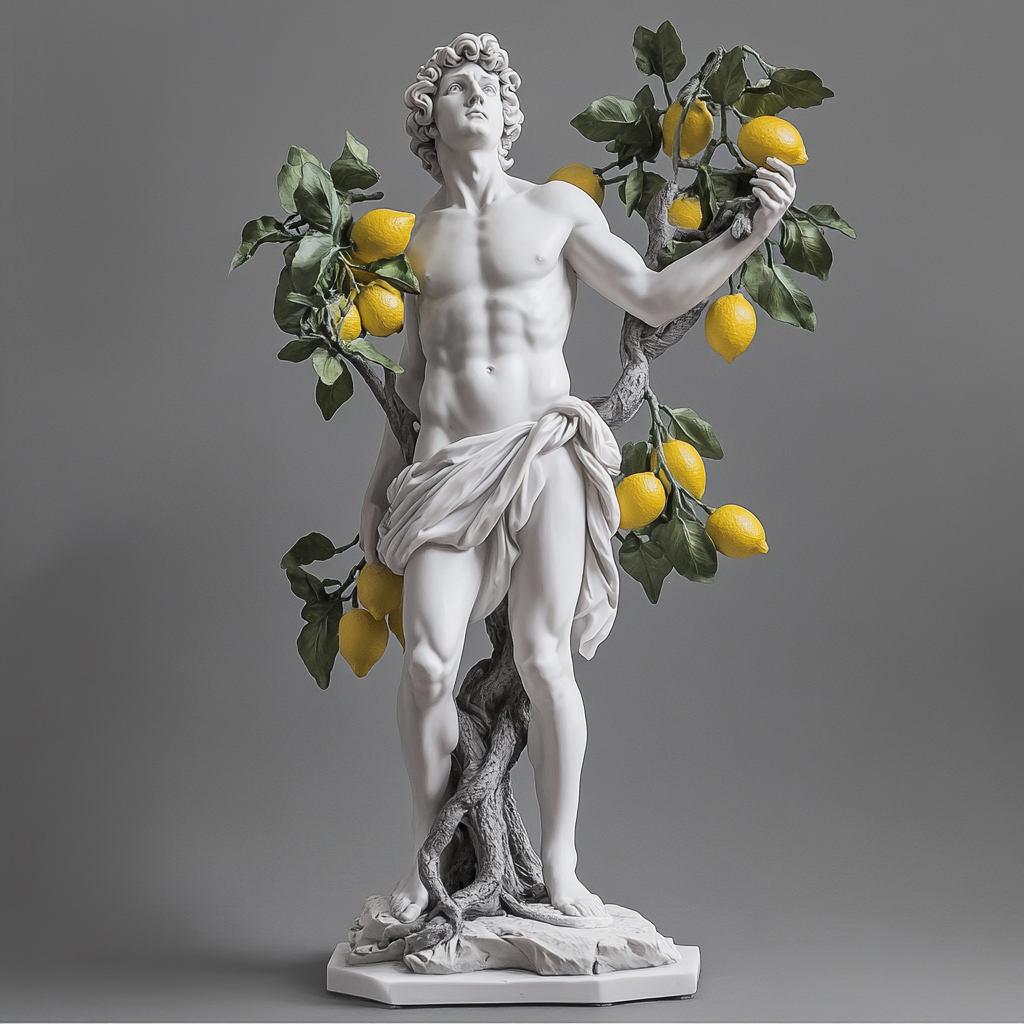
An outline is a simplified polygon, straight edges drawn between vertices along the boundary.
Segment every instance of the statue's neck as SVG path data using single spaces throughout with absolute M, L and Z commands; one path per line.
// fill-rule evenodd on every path
M 447 193 L 445 206 L 478 211 L 512 192 L 498 158 L 497 150 L 481 150 L 459 151 L 453 150 L 437 139 L 437 155 Z

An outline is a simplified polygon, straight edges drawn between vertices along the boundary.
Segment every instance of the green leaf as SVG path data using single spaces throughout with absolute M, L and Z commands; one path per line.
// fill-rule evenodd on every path
M 643 26 L 638 26 L 635 31 L 632 46 L 636 65 L 641 74 L 649 76 L 656 73 L 654 55 L 657 44 L 655 32 Z
M 752 194 L 750 184 L 754 171 L 733 174 L 713 168 L 708 168 L 708 174 L 711 187 L 714 192 L 717 203 L 721 204 L 735 198 Z
M 771 76 L 772 88 L 785 102 L 788 106 L 795 108 L 805 108 L 820 105 L 824 99 L 834 97 L 834 92 L 823 85 L 819 76 L 812 71 L 788 68 L 774 70 Z
M 709 224 L 718 211 L 718 202 L 711 172 L 707 165 L 700 165 L 697 170 L 696 176 L 692 185 L 700 201 L 701 207 L 702 223 Z
M 320 163 L 316 157 L 300 147 L 292 146 L 289 150 L 286 162 L 282 167 L 278 175 L 277 180 L 279 195 L 282 207 L 289 213 L 297 213 L 294 198 L 294 192 L 301 179 L 301 168 L 305 162 Z
M 823 281 L 828 280 L 829 270 L 833 261 L 833 254 L 819 227 L 809 220 L 799 219 L 787 212 L 783 220 L 783 232 L 781 244 L 781 251 L 789 267 L 799 272 L 811 274 Z
M 615 96 L 606 96 L 592 102 L 584 111 L 573 118 L 570 124 L 589 140 L 597 142 L 606 142 L 611 140 L 626 141 L 637 141 L 634 137 L 638 125 L 643 123 L 640 109 L 635 102 Z
M 719 460 L 724 457 L 723 450 L 711 425 L 700 417 L 694 410 L 687 408 L 672 409 L 662 405 L 662 409 L 669 417 L 668 429 L 671 435 L 678 440 L 685 441 L 692 445 L 703 458 Z
M 337 283 L 341 266 L 341 249 L 336 245 L 332 245 L 321 261 L 318 275 L 314 287 L 314 293 L 319 296 L 318 306 L 323 306 L 325 294 L 334 292 Z
M 788 268 L 779 266 L 768 267 L 762 252 L 758 249 L 744 262 L 743 285 L 758 304 L 774 319 L 813 331 L 816 325 L 816 318 L 809 298 L 795 283 Z
M 641 110 L 656 108 L 656 103 L 654 95 L 650 85 L 645 85 L 634 97 L 633 101 L 637 106 Z
M 349 192 L 355 189 L 368 189 L 379 181 L 380 175 L 368 162 L 368 149 L 354 138 L 350 133 L 346 131 L 346 142 L 342 155 L 330 166 L 330 175 L 334 184 L 340 191 Z
M 626 476 L 636 473 L 649 471 L 649 463 L 651 447 L 647 442 L 627 442 L 622 449 L 621 474 Z
M 407 293 L 418 294 L 420 287 L 418 280 L 410 265 L 404 256 L 399 256 L 372 262 L 366 268 L 391 284 L 399 290 Z
M 278 359 L 298 363 L 310 357 L 316 349 L 323 345 L 323 339 L 317 338 L 297 338 L 286 344 L 278 354 Z
M 295 187 L 294 200 L 297 211 L 306 222 L 322 231 L 331 233 L 341 218 L 341 204 L 330 177 L 319 163 L 307 162 L 302 165 L 299 184 Z
M 656 34 L 657 43 L 655 72 L 668 85 L 676 79 L 685 67 L 686 59 L 682 52 L 679 37 L 671 22 L 666 20 L 659 27 Z
M 749 118 L 768 115 L 775 115 L 787 107 L 786 101 L 770 85 L 764 86 L 748 86 L 733 106 L 741 114 Z
M 285 570 L 292 592 L 307 605 L 326 599 L 327 595 L 323 582 L 316 577 L 300 567 L 296 566 L 288 566 Z
M 301 321 L 304 310 L 291 303 L 288 297 L 293 293 L 294 287 L 289 268 L 285 266 L 282 270 L 275 295 L 274 306 L 274 319 L 280 329 L 286 333 L 297 335 L 302 334 Z
M 685 66 L 685 57 L 682 52 L 679 38 L 670 21 L 665 21 L 656 32 L 641 26 L 636 29 L 633 41 L 633 52 L 637 68 L 644 75 L 658 75 L 667 84 L 674 82 Z
M 336 545 L 324 535 L 318 532 L 312 532 L 302 537 L 286 552 L 280 563 L 282 568 L 296 567 L 309 564 L 315 561 L 326 560 L 334 556 L 336 552 Z
M 353 395 L 353 383 L 350 371 L 346 365 L 342 364 L 342 373 L 332 385 L 328 385 L 318 378 L 315 393 L 316 402 L 325 420 L 329 421 L 337 411 Z
M 667 266 L 701 247 L 703 243 L 697 240 L 691 241 L 671 241 L 659 253 L 657 258 L 660 269 Z
M 302 629 L 297 639 L 297 648 L 302 661 L 321 689 L 328 689 L 331 674 L 339 649 L 338 628 L 342 614 L 342 605 L 339 599 L 321 601 L 315 606 L 307 605 L 307 609 L 314 607 L 323 612 L 313 621 L 309 621 Z
M 807 215 L 819 225 L 837 230 L 851 238 L 856 238 L 856 234 L 848 222 L 839 216 L 834 207 L 830 205 L 815 205 L 808 208 Z
M 673 568 L 681 575 L 694 582 L 713 583 L 718 564 L 716 548 L 700 522 L 672 518 L 667 522 L 658 524 L 651 530 L 651 540 L 660 546 Z
M 719 67 L 707 80 L 706 87 L 713 101 L 721 105 L 735 104 L 742 94 L 748 83 L 744 67 L 744 51 L 742 46 L 737 46 L 725 54 Z
M 249 222 L 242 228 L 241 243 L 231 262 L 230 270 L 234 270 L 248 260 L 260 245 L 266 242 L 294 241 L 294 235 L 285 229 L 284 225 L 275 218 L 269 216 L 265 216 Z
M 658 173 L 650 171 L 643 171 L 640 195 L 634 204 L 634 208 L 643 216 L 645 216 L 650 202 L 666 183 L 666 179 Z M 627 213 L 632 213 L 627 203 Z
M 631 215 L 642 198 L 644 173 L 639 168 L 634 168 L 629 173 L 623 185 L 623 195 L 625 202 L 627 215 Z
M 332 235 L 310 230 L 301 240 L 292 262 L 291 273 L 295 291 L 307 293 L 313 290 L 321 274 L 321 264 L 334 246 Z
M 671 570 L 672 565 L 657 542 L 653 540 L 643 541 L 632 532 L 621 545 L 619 551 L 619 562 L 625 572 L 642 584 L 650 603 L 657 603 L 664 580 Z
M 342 343 L 343 350 L 348 353 L 356 353 L 396 373 L 404 372 L 403 366 L 378 351 L 368 338 L 362 337 L 346 343 Z
M 329 352 L 327 348 L 320 347 L 313 352 L 312 363 L 321 381 L 326 385 L 333 385 L 345 371 L 345 367 L 341 361 Z

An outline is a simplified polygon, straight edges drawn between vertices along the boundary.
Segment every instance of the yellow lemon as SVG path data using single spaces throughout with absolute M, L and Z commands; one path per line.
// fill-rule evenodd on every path
M 380 620 L 402 605 L 403 578 L 393 572 L 383 563 L 378 562 L 365 565 L 359 574 L 357 584 L 357 595 L 359 603 L 376 619 Z
M 585 165 L 577 163 L 573 163 L 556 170 L 546 181 L 563 181 L 575 185 L 592 198 L 600 207 L 603 203 L 605 188 L 598 176 L 593 169 Z
M 753 513 L 737 505 L 725 505 L 716 509 L 710 516 L 706 525 L 706 530 L 718 551 L 725 556 L 738 559 L 768 552 L 769 548 L 762 525 Z
M 406 645 L 405 640 L 403 624 L 403 609 L 401 604 L 387 616 L 387 623 L 390 630 L 396 637 L 404 650 Z
M 713 118 L 703 100 L 697 99 L 691 105 L 684 120 L 680 133 L 679 150 L 680 157 L 685 159 L 695 155 L 703 150 L 710 140 L 713 132 Z M 676 100 L 667 110 L 662 123 L 663 151 L 668 156 L 672 156 L 672 145 L 682 112 L 681 104 Z
M 668 210 L 668 217 L 669 223 L 675 226 L 694 230 L 699 229 L 702 221 L 702 214 L 700 200 L 693 196 L 680 196 L 671 203 Z
M 413 214 L 386 209 L 375 209 L 365 214 L 353 225 L 351 235 L 355 257 L 365 263 L 400 255 L 405 251 L 416 219 Z
M 737 145 L 745 158 L 758 166 L 764 166 L 768 158 L 773 156 L 792 166 L 801 165 L 807 162 L 808 158 L 801 136 L 795 127 L 787 121 L 775 116 L 765 115 L 753 119 L 742 126 L 737 135 Z
M 340 338 L 344 342 L 352 341 L 360 335 L 362 328 L 360 314 L 353 303 L 342 318 L 340 307 L 335 310 L 334 322 Z
M 620 529 L 634 530 L 647 525 L 659 516 L 666 504 L 666 494 L 663 485 L 652 472 L 642 472 L 626 476 L 615 489 L 620 509 Z
M 386 649 L 389 634 L 387 624 L 376 619 L 364 608 L 358 608 L 347 611 L 341 618 L 339 625 L 339 652 L 358 677 L 364 677 L 382 656 Z
M 702 497 L 706 486 L 706 471 L 702 458 L 694 447 L 687 442 L 673 439 L 663 443 L 662 450 L 664 460 L 672 477 L 689 493 L 698 499 Z M 657 451 L 653 450 L 650 459 L 650 467 L 653 473 L 657 468 Z M 662 471 L 658 476 L 667 491 L 670 486 L 670 481 Z
M 386 337 L 401 330 L 403 325 L 404 309 L 403 300 L 400 292 L 385 281 L 377 279 L 361 289 L 355 301 L 362 323 L 368 333 L 376 337 Z
M 705 316 L 705 336 L 712 349 L 730 363 L 748 347 L 754 336 L 756 328 L 756 316 L 754 308 L 744 296 L 738 293 L 724 296 L 712 303 Z

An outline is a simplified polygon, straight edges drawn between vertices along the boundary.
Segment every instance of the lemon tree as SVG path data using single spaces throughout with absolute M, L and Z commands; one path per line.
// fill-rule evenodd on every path
M 358 204 L 383 200 L 383 192 L 368 192 L 381 178 L 368 160 L 368 149 L 347 133 L 343 153 L 328 167 L 304 148 L 292 146 L 276 180 L 285 219 L 267 216 L 246 223 L 230 269 L 243 265 L 264 243 L 283 243 L 283 266 L 274 298 L 273 315 L 279 329 L 292 337 L 278 353 L 278 359 L 297 363 L 310 360 L 316 374 L 315 400 L 324 419 L 329 421 L 354 392 L 352 369 L 365 381 L 382 407 L 409 458 L 412 450 L 415 418 L 396 395 L 393 382 L 403 367 L 376 348 L 370 337 L 389 337 L 403 327 L 403 294 L 418 293 L 419 284 L 404 255 L 415 219 L 412 214 L 377 207 L 360 217 L 353 212 Z M 302 602 L 303 625 L 297 640 L 298 655 L 321 688 L 327 688 L 339 651 L 357 676 L 364 676 L 383 654 L 391 633 L 402 642 L 401 579 L 382 566 L 359 560 L 342 579 L 320 578 L 305 567 L 343 554 L 357 545 L 357 539 L 339 547 L 323 534 L 313 532 L 298 540 L 280 562 L 293 592 Z
M 371 377 L 373 363 L 392 373 L 402 373 L 401 365 L 377 349 L 367 336 L 386 337 L 402 329 L 402 293 L 418 293 L 418 282 L 404 255 L 415 216 L 398 211 L 375 208 L 357 219 L 352 210 L 356 204 L 383 199 L 383 193 L 364 191 L 378 183 L 380 176 L 368 161 L 368 149 L 347 133 L 343 153 L 328 167 L 302 147 L 292 146 L 276 180 L 285 220 L 265 215 L 246 224 L 231 264 L 232 271 L 249 260 L 260 246 L 271 242 L 284 244 L 284 263 L 274 300 L 273 315 L 280 330 L 294 337 L 278 352 L 278 359 L 293 362 L 311 360 L 317 375 L 315 398 L 324 419 L 329 420 L 353 394 L 352 365 L 380 396 L 388 378 Z
M 743 45 L 713 53 L 700 72 L 673 93 L 672 87 L 687 64 L 679 38 L 671 22 L 665 21 L 656 31 L 638 26 L 631 46 L 637 70 L 659 81 L 665 104 L 660 105 L 650 85 L 643 86 L 632 99 L 607 95 L 594 101 L 570 122 L 586 139 L 602 143 L 615 160 L 593 170 L 602 186 L 618 185 L 618 195 L 629 213 L 645 214 L 652 198 L 671 180 L 678 185 L 680 201 L 672 223 L 682 228 L 659 255 L 661 267 L 681 258 L 736 221 L 735 232 L 748 222 L 757 202 L 750 189 L 750 178 L 769 154 L 795 165 L 807 161 L 804 143 L 795 125 L 777 115 L 788 108 L 795 110 L 816 106 L 834 95 L 813 71 L 772 66 L 753 48 Z M 817 204 L 805 209 L 790 207 L 773 237 L 734 276 L 731 291 L 741 288 L 772 318 L 813 332 L 817 322 L 810 299 L 793 276 L 793 271 L 827 281 L 834 257 L 823 229 L 855 237 L 854 231 L 830 204 Z M 665 175 L 653 168 L 663 153 L 671 158 Z M 712 162 L 724 153 L 729 159 Z
M 834 95 L 813 71 L 773 66 L 749 45 L 716 49 L 681 87 L 675 85 L 687 64 L 679 36 L 669 20 L 654 30 L 639 25 L 631 42 L 636 69 L 660 88 L 662 103 L 649 82 L 631 98 L 609 95 L 596 99 L 570 122 L 585 139 L 603 144 L 612 162 L 591 168 L 588 188 L 614 187 L 629 216 L 636 212 L 646 219 L 654 252 L 647 265 L 661 270 L 727 230 L 737 239 L 749 234 L 757 202 L 749 182 L 770 155 L 796 166 L 809 160 L 799 127 L 779 114 L 816 106 Z M 704 503 L 704 459 L 719 460 L 724 454 L 712 427 L 691 409 L 663 406 L 650 386 L 647 363 L 675 343 L 699 318 L 703 305 L 657 331 L 625 315 L 623 381 L 632 376 L 635 402 L 647 402 L 651 424 L 647 442 L 624 444 L 618 485 L 623 513 L 618 560 L 625 571 L 640 582 L 651 602 L 659 600 L 665 578 L 674 571 L 694 582 L 712 582 L 717 572 L 719 554 L 738 559 L 768 551 L 763 528 L 752 512 L 735 505 L 713 506 Z M 818 325 L 811 301 L 794 274 L 827 280 L 834 260 L 825 230 L 856 237 L 853 229 L 829 204 L 790 208 L 772 235 L 732 274 L 726 293 L 708 305 L 704 332 L 711 349 L 732 363 L 753 341 L 757 323 L 755 305 L 775 320 L 813 331 Z M 630 419 L 636 405 L 614 395 L 596 400 L 600 412 L 615 425 Z M 656 503 L 639 482 L 656 472 L 668 496 L 658 513 L 649 514 Z M 627 365 L 630 350 L 640 353 Z
M 681 87 L 676 84 L 687 64 L 677 31 L 667 20 L 654 30 L 639 25 L 631 42 L 635 67 L 653 83 L 644 84 L 631 99 L 609 95 L 596 100 L 570 122 L 585 139 L 602 144 L 612 160 L 604 165 L 566 164 L 549 177 L 576 185 L 600 205 L 611 188 L 627 209 L 645 218 L 650 236 L 646 265 L 659 271 L 727 230 L 738 238 L 748 234 L 757 203 L 749 181 L 771 154 L 797 165 L 809 159 L 798 125 L 779 115 L 819 105 L 833 94 L 813 71 L 773 66 L 748 45 L 716 49 Z M 691 408 L 663 404 L 650 386 L 650 364 L 697 323 L 706 305 L 705 334 L 712 348 L 730 363 L 751 344 L 757 324 L 755 305 L 771 318 L 812 331 L 817 327 L 813 306 L 796 273 L 827 281 L 834 259 L 824 231 L 856 235 L 831 204 L 789 208 L 775 232 L 745 262 L 728 282 L 728 292 L 655 330 L 627 314 L 622 332 L 623 374 L 608 396 L 590 399 L 607 423 L 621 426 L 645 403 L 651 420 L 648 438 L 623 445 L 621 471 L 615 482 L 621 513 L 619 560 L 624 571 L 640 582 L 650 602 L 657 602 L 672 571 L 693 582 L 713 582 L 719 555 L 741 559 L 768 551 L 764 530 L 754 513 L 738 505 L 712 506 L 704 502 L 705 462 L 723 459 L 723 449 L 711 425 Z M 353 368 L 380 404 L 408 462 L 414 452 L 416 420 L 394 390 L 399 366 L 369 339 L 386 338 L 403 329 L 403 294 L 416 294 L 420 287 L 404 253 L 415 218 L 405 212 L 378 207 L 358 218 L 357 204 L 383 200 L 383 192 L 367 192 L 380 181 L 364 146 L 347 133 L 343 153 L 328 167 L 303 148 L 292 146 L 276 180 L 285 219 L 263 216 L 246 224 L 231 268 L 241 266 L 265 243 L 282 243 L 284 260 L 274 300 L 274 320 L 291 338 L 277 356 L 288 362 L 310 361 L 317 375 L 315 401 L 327 420 L 353 395 Z M 358 561 L 340 578 L 320 578 L 305 567 L 343 555 L 358 542 L 337 546 L 321 532 L 297 540 L 281 561 L 293 593 L 303 602 L 298 652 L 317 684 L 326 689 L 340 648 L 355 673 L 362 676 L 382 655 L 392 634 L 404 645 L 400 580 L 383 567 Z M 498 637 L 507 633 L 507 622 L 488 623 Z

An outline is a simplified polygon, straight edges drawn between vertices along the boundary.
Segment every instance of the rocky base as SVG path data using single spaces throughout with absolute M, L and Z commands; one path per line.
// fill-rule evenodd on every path
M 679 964 L 681 955 L 672 940 L 659 934 L 651 923 L 634 911 L 614 905 L 606 905 L 609 917 L 599 921 L 597 927 L 580 927 L 577 919 L 565 918 L 573 924 L 565 926 L 513 916 L 485 917 L 467 921 L 460 935 L 440 946 L 406 955 L 404 937 L 382 945 L 384 928 L 398 923 L 390 911 L 389 898 L 374 895 L 368 899 L 350 933 L 346 963 L 353 965 L 400 961 L 414 974 L 457 974 L 496 969 L 520 969 L 547 976 L 592 975 Z

